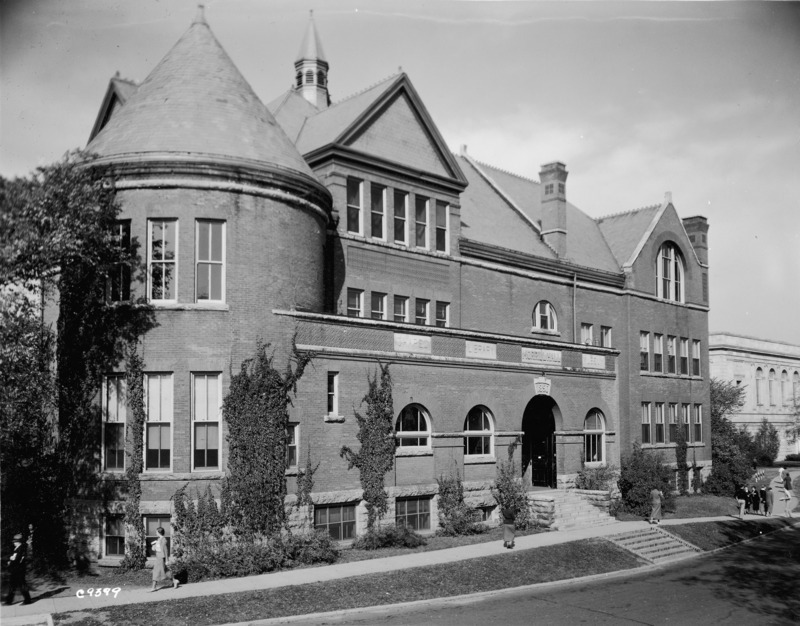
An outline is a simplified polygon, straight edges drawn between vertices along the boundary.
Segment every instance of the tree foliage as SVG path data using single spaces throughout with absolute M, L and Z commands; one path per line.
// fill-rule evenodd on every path
M 733 496 L 737 485 L 744 485 L 752 474 L 753 451 L 751 438 L 746 431 L 737 428 L 727 417 L 739 411 L 744 404 L 745 388 L 732 383 L 713 378 L 710 385 L 711 395 L 711 404 L 710 409 L 711 417 L 712 471 L 705 484 L 705 491 L 713 494 Z
M 287 494 L 285 474 L 289 433 L 289 406 L 297 384 L 313 355 L 298 353 L 293 341 L 291 356 L 283 373 L 273 367 L 273 355 L 268 352 L 269 345 L 259 342 L 254 357 L 243 362 L 239 373 L 232 376 L 229 391 L 223 402 L 223 416 L 228 428 L 228 471 L 226 490 L 226 513 L 233 528 L 242 533 L 271 535 L 279 532 L 286 524 L 285 498 Z
M 475 509 L 466 504 L 464 497 L 463 481 L 456 465 L 448 476 L 442 475 L 437 479 L 438 487 L 438 507 L 439 527 L 436 535 L 449 536 L 454 536 L 474 534 L 479 534 L 487 531 L 488 527 L 479 522 L 478 513 Z
M 355 410 L 355 416 L 359 426 L 357 438 L 361 445 L 357 453 L 348 446 L 343 446 L 340 450 L 340 456 L 348 461 L 348 470 L 354 467 L 359 469 L 361 483 L 368 516 L 367 532 L 373 532 L 376 522 L 388 511 L 388 495 L 384 486 L 384 477 L 393 468 L 396 447 L 394 433 L 394 413 L 392 393 L 392 382 L 388 365 L 380 364 L 380 379 L 377 372 L 372 376 L 368 376 L 368 390 L 362 401 L 366 406 L 366 416 Z
M 682 495 L 687 495 L 689 488 L 689 483 L 688 474 L 689 468 L 687 460 L 688 443 L 687 442 L 685 429 L 681 425 L 676 429 L 675 450 L 677 473 L 677 480 L 678 492 Z
M 126 533 L 125 552 L 121 565 L 123 569 L 131 570 L 144 568 L 146 560 L 145 532 L 141 517 L 140 504 L 142 491 L 139 476 L 143 470 L 143 455 L 145 412 L 144 401 L 143 364 L 135 344 L 131 343 L 128 354 L 126 379 L 127 401 L 129 413 L 126 427 L 126 461 L 125 484 L 126 494 L 124 517 Z
M 673 480 L 673 470 L 665 464 L 661 454 L 646 453 L 638 443 L 634 443 L 632 452 L 622 458 L 620 476 L 618 483 L 621 495 L 622 503 L 626 510 L 637 515 L 646 515 L 650 512 L 651 500 L 650 493 L 654 488 L 663 492 L 665 508 L 670 509 L 674 507 Z
M 64 566 L 68 536 L 73 539 L 72 557 L 80 561 L 85 540 L 77 528 L 68 533 L 65 525 L 72 499 L 98 499 L 105 485 L 97 480 L 101 421 L 97 404 L 103 374 L 109 371 L 122 359 L 126 342 L 142 335 L 152 324 L 152 313 L 143 302 L 107 303 L 106 281 L 112 269 L 126 266 L 135 276 L 141 265 L 135 246 L 121 247 L 114 230 L 119 211 L 106 171 L 93 165 L 91 157 L 75 151 L 53 165 L 39 168 L 28 177 L 11 180 L 0 179 L 0 297 L 3 321 L 0 378 L 3 484 L 2 492 L 3 546 L 8 545 L 7 534 L 35 526 L 34 555 L 52 567 Z M 51 311 L 57 311 L 56 334 L 53 328 Z
M 534 522 L 527 499 L 527 493 L 514 461 L 514 453 L 520 441 L 519 437 L 509 445 L 508 450 L 507 460 L 498 462 L 495 484 L 491 489 L 492 495 L 500 508 L 511 510 L 515 517 L 515 529 L 526 529 L 534 526 Z
M 756 462 L 762 466 L 771 466 L 778 457 L 780 446 L 780 436 L 776 428 L 773 424 L 769 423 L 767 419 L 763 418 L 758 430 L 753 439 L 754 451 Z

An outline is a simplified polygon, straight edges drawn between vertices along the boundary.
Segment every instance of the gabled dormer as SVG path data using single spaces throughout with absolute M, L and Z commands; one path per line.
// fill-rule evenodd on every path
M 128 99 L 137 88 L 137 84 L 133 81 L 121 78 L 118 71 L 110 81 L 89 138 L 89 142 L 104 128 L 114 114 L 125 104 Z

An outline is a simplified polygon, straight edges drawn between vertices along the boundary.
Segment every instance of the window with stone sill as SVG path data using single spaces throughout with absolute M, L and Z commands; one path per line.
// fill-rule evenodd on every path
M 397 527 L 405 527 L 415 531 L 426 530 L 430 530 L 431 526 L 430 519 L 430 513 L 431 497 L 410 497 L 396 499 L 395 518 L 395 523 Z
M 126 379 L 125 374 L 113 374 L 105 377 L 104 383 L 103 406 L 103 466 L 106 471 L 125 471 L 125 432 L 127 411 L 126 406 Z
M 494 455 L 493 440 L 493 434 L 494 430 L 493 421 L 491 414 L 487 408 L 483 406 L 475 406 L 469 412 L 464 423 L 464 451 L 465 461 L 471 458 L 490 456 Z
M 125 527 L 123 515 L 109 515 L 105 517 L 104 532 L 104 557 L 123 557 L 125 553 Z
M 150 219 L 148 223 L 147 287 L 148 299 L 152 303 L 171 302 L 177 302 L 178 254 L 178 219 Z
M 396 446 L 398 452 L 407 451 L 429 451 L 431 447 L 430 440 L 431 432 L 430 419 L 427 410 L 419 404 L 409 404 L 401 411 L 395 424 Z
M 355 539 L 356 531 L 356 506 L 353 504 L 334 504 L 330 505 L 314 505 L 314 522 L 315 530 L 320 530 L 327 533 L 334 541 L 343 541 Z
M 605 444 L 605 420 L 601 411 L 594 409 L 586 416 L 584 423 L 584 463 L 589 464 L 602 464 L 605 460 L 604 450 Z
M 552 305 L 547 301 L 542 300 L 536 304 L 533 311 L 532 322 L 534 331 L 542 331 L 557 332 L 558 328 L 556 311 Z

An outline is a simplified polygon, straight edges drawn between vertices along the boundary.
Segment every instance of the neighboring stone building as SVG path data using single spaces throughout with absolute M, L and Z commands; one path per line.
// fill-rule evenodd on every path
M 676 430 L 687 432 L 691 459 L 710 471 L 707 223 L 704 217 L 680 218 L 668 193 L 661 203 L 599 219 L 591 218 L 568 201 L 565 165 L 557 161 L 543 166 L 538 181 L 506 172 L 449 150 L 406 73 L 399 73 L 335 104 L 328 98 L 328 65 L 312 20 L 295 64 L 296 86 L 265 107 L 233 64 L 201 15 L 141 85 L 113 79 L 87 148 L 112 167 L 122 209 L 121 234 L 138 239 L 147 262 L 147 280 L 130 288 L 154 304 L 158 326 L 143 338 L 148 414 L 142 510 L 148 530 L 169 523 L 171 495 L 188 481 L 201 490 L 224 476 L 227 448 L 220 407 L 231 377 L 262 339 L 274 345 L 281 360 L 294 333 L 299 348 L 318 355 L 301 380 L 292 411 L 293 437 L 287 474 L 290 494 L 309 447 L 317 470 L 313 497 L 316 523 L 341 539 L 363 530 L 360 477 L 338 456 L 341 445 L 357 446 L 354 408 L 358 408 L 378 363 L 391 363 L 398 444 L 395 468 L 387 478 L 392 518 L 422 530 L 436 528 L 436 478 L 455 469 L 463 474 L 469 501 L 491 517 L 494 504 L 489 488 L 511 442 L 521 439 L 515 459 L 530 489 L 568 488 L 582 468 L 614 463 L 637 442 L 673 461 Z M 119 480 L 124 467 L 124 366 L 108 374 L 104 395 L 103 469 L 106 480 Z M 105 508 L 100 557 L 115 557 L 120 545 L 119 502 Z
M 777 429 L 781 437 L 781 443 L 778 459 L 783 459 L 788 454 L 800 454 L 800 440 L 787 437 L 787 429 L 795 425 L 795 399 L 800 402 L 800 346 L 723 332 L 714 332 L 709 335 L 709 359 L 711 376 L 724 381 L 732 382 L 745 388 L 745 403 L 739 412 L 730 417 L 732 422 L 753 434 L 757 432 L 765 418 Z

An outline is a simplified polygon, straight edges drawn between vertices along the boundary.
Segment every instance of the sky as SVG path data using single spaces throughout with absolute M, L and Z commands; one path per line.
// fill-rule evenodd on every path
M 292 86 L 296 58 L 311 8 L 329 65 L 329 90 L 337 102 L 401 70 L 407 73 L 451 150 L 458 152 L 463 144 L 476 160 L 537 180 L 541 164 L 562 160 L 569 171 L 567 199 L 594 218 L 660 203 L 668 190 L 680 217 L 703 215 L 709 220 L 710 329 L 800 345 L 800 2 L 571 2 L 403 0 L 206 0 L 206 17 L 214 33 L 262 101 L 269 102 Z M 85 146 L 110 79 L 118 70 L 122 77 L 142 81 L 190 25 L 197 9 L 195 0 L 0 0 L 0 176 L 20 176 L 60 158 L 66 151 Z

